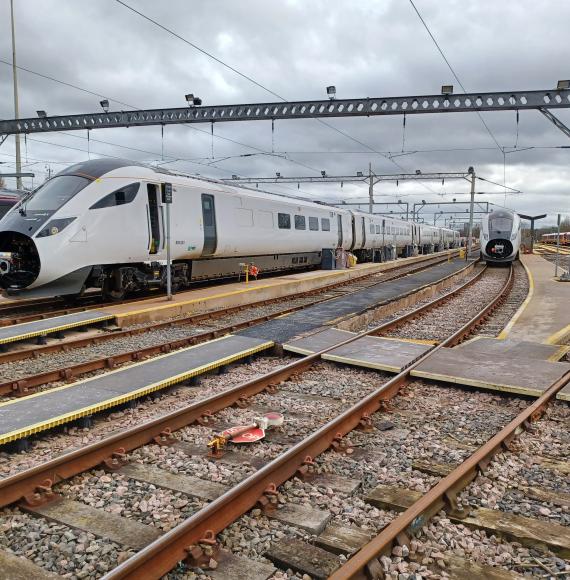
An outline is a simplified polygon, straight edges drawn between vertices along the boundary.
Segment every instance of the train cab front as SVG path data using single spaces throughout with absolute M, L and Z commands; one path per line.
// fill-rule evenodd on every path
M 16 231 L 0 231 L 0 290 L 3 295 L 15 296 L 19 295 L 36 281 L 39 275 L 41 267 L 40 259 L 35 242 L 31 237 Z
M 506 260 L 512 257 L 513 253 L 513 245 L 510 240 L 506 239 L 492 239 L 487 243 L 485 247 L 485 251 L 486 255 L 493 259 L 497 261 L 501 261 Z

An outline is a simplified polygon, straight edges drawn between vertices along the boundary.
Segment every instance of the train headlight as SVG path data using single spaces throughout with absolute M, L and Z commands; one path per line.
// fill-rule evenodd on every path
M 71 218 L 65 218 L 55 219 L 51 221 L 37 234 L 36 238 L 46 237 L 58 234 L 77 218 L 73 217 Z

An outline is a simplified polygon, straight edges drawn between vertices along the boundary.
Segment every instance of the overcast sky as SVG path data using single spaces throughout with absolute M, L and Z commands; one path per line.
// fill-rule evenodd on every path
M 526 213 L 548 213 L 552 223 L 557 212 L 570 212 L 570 148 L 570 140 L 536 111 L 521 111 L 518 126 L 515 111 L 483 113 L 484 119 L 500 146 L 518 150 L 503 156 L 476 113 L 407 116 L 404 133 L 402 116 L 327 120 L 350 138 L 314 120 L 278 121 L 272 137 L 270 122 L 221 123 L 214 126 L 215 138 L 210 137 L 210 125 L 167 126 L 162 140 L 160 127 L 92 131 L 88 143 L 87 132 L 32 134 L 21 147 L 26 169 L 36 173 L 34 184 L 43 181 L 48 166 L 55 172 L 79 160 L 107 155 L 147 162 L 175 161 L 165 167 L 215 177 L 274 175 L 277 170 L 283 175 L 353 174 L 367 170 L 370 162 L 376 173 L 462 171 L 473 165 L 480 176 L 524 192 L 505 196 L 503 188 L 478 181 L 478 191 L 496 193 L 476 197 Z M 311 1 L 211 0 L 206 2 L 127 0 L 125 2 L 288 100 L 326 97 L 325 86 L 335 84 L 338 98 L 437 94 L 442 84 L 457 84 L 408 0 Z M 275 97 L 113 0 L 15 0 L 17 65 L 109 98 L 112 110 L 183 106 L 185 93 L 199 94 L 205 105 L 276 101 Z M 554 88 L 558 79 L 570 78 L 569 50 L 566 41 L 570 11 L 569 0 L 516 0 L 442 1 L 414 0 L 467 91 L 532 90 Z M 39 108 L 53 115 L 100 111 L 99 97 L 19 69 L 20 117 L 34 116 Z M 376 200 L 409 202 L 466 200 L 469 186 L 464 180 L 426 183 L 383 183 L 376 187 Z M 303 185 L 271 186 L 274 191 L 332 200 L 367 197 L 366 185 Z M 0 118 L 14 118 L 11 67 L 0 62 Z M 10 1 L 0 0 L 0 59 L 11 64 Z M 0 146 L 0 171 L 14 170 L 14 138 Z M 555 113 L 570 126 L 570 111 L 560 110 Z M 392 161 L 370 149 L 393 156 Z

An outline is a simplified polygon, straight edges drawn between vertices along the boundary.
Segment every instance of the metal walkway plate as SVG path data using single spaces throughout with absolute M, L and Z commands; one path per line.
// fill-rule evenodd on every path
M 516 358 L 508 354 L 498 352 L 494 354 L 471 354 L 467 347 L 461 348 L 442 348 L 410 372 L 412 376 L 486 389 L 539 397 L 552 384 L 570 370 L 570 363 L 550 362 L 529 357 L 521 358 Z
M 280 343 L 284 343 L 295 337 L 332 324 L 342 318 L 363 312 L 370 308 L 377 307 L 440 281 L 441 279 L 458 271 L 466 266 L 465 260 L 456 260 L 455 261 L 442 263 L 423 271 L 408 275 L 402 278 L 379 283 L 347 295 L 334 298 L 282 317 L 239 331 L 239 335 L 267 339 Z
M 83 326 L 113 319 L 116 317 L 104 311 L 96 310 L 87 311 L 49 318 L 0 328 L 0 345 L 49 334 L 80 326 Z
M 365 336 L 350 343 L 338 347 L 322 355 L 323 359 L 346 364 L 397 373 L 428 351 L 432 346 L 397 339 L 369 336 Z M 336 329 L 328 329 L 309 336 L 298 339 L 283 345 L 284 350 L 304 354 L 311 354 L 343 342 L 357 334 Z
M 126 402 L 188 379 L 274 346 L 273 342 L 231 335 L 222 338 L 167 354 L 98 376 L 15 400 L 0 404 L 0 444 L 10 442 Z
M 476 337 L 459 345 L 455 348 L 472 356 L 505 356 L 515 358 L 524 358 L 554 362 L 558 361 L 570 350 L 570 346 L 551 345 L 527 341 L 502 340 L 489 337 Z

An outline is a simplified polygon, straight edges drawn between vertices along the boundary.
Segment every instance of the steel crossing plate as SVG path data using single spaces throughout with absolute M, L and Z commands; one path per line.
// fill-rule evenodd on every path
M 413 342 L 389 338 L 370 336 L 365 336 L 345 345 L 340 346 L 322 355 L 323 359 L 347 364 L 392 372 L 400 372 L 403 368 L 428 351 L 432 345 L 417 344 Z M 298 339 L 283 345 L 284 350 L 305 354 L 311 354 L 343 342 L 352 337 L 356 336 L 356 333 L 334 329 L 328 329 L 309 336 Z
M 465 267 L 466 263 L 461 260 L 456 260 L 450 263 L 446 262 L 417 273 L 408 275 L 400 279 L 383 282 L 357 291 L 352 294 L 335 298 L 259 325 L 240 331 L 239 335 L 266 339 L 281 343 L 285 343 L 293 337 L 302 335 L 322 327 L 348 315 L 360 313 L 368 309 L 381 306 L 383 304 L 417 291 L 424 286 L 429 286 Z
M 514 393 L 538 397 L 552 384 L 570 370 L 570 363 L 551 362 L 528 358 L 513 358 L 507 354 L 485 355 L 473 355 L 465 348 L 460 349 L 442 348 L 410 372 L 414 376 L 480 388 Z
M 87 311 L 60 316 L 0 328 L 0 344 L 5 344 L 52 333 L 76 327 L 108 320 L 116 318 L 115 316 L 104 311 L 91 310 Z
M 177 383 L 269 348 L 274 342 L 231 335 L 219 339 L 164 355 L 98 376 L 19 399 L 0 404 L 0 445 L 103 410 Z
M 526 341 L 502 340 L 489 337 L 476 337 L 457 346 L 456 348 L 472 356 L 480 356 L 497 355 L 515 358 L 525 358 L 555 362 L 561 359 L 570 347 L 557 345 L 552 345 Z

